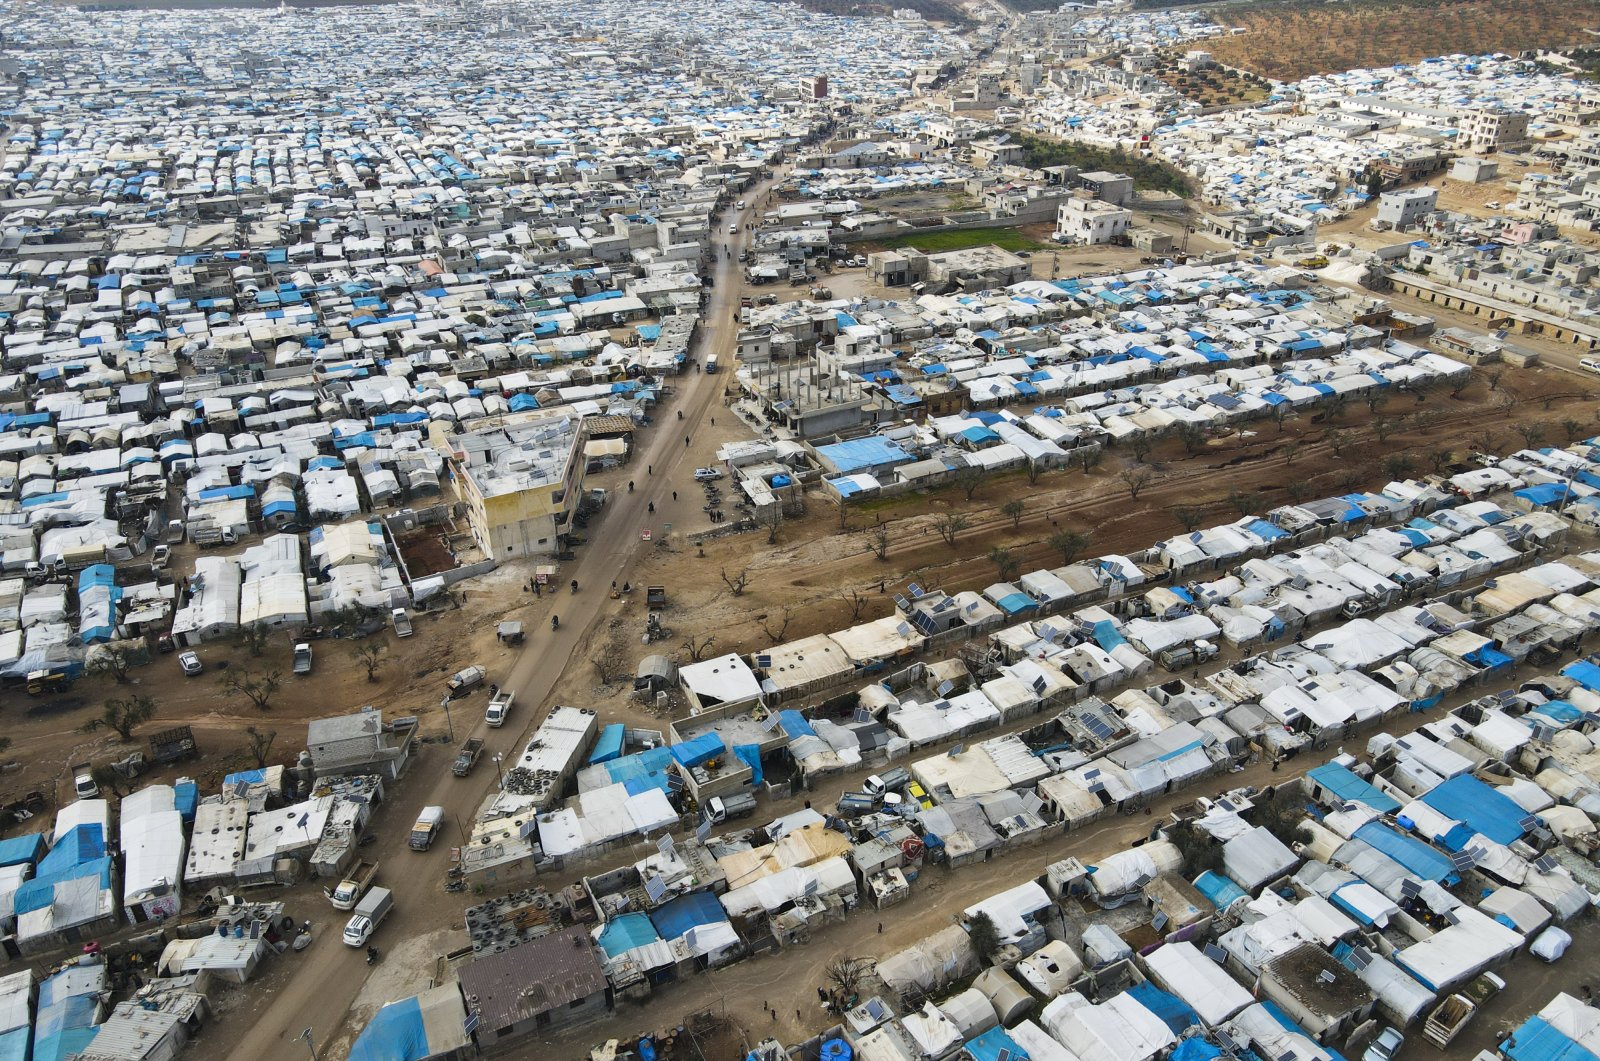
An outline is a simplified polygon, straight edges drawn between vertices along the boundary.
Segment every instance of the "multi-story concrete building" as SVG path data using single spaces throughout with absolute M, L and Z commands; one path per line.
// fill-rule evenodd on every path
M 1438 193 L 1435 189 L 1421 188 L 1384 193 L 1380 198 L 1379 207 L 1375 221 L 1396 230 L 1402 230 L 1413 226 L 1424 216 L 1434 211 L 1437 205 Z
M 577 506 L 584 473 L 583 445 L 588 435 L 581 418 L 569 416 L 542 418 L 517 425 L 461 434 L 447 439 L 458 492 L 468 509 L 468 521 L 475 539 L 486 556 L 499 560 L 559 553 L 570 526 L 570 515 Z
M 1520 145 L 1528 141 L 1528 115 L 1522 112 L 1490 106 L 1486 106 L 1470 111 L 1461 121 L 1464 146 L 1473 150 L 1489 152 Z
M 1054 238 L 1060 242 L 1078 245 L 1095 245 L 1108 243 L 1127 232 L 1132 223 L 1133 215 L 1131 211 L 1104 201 L 1082 198 L 1073 198 L 1062 203 L 1058 212 L 1057 227 Z

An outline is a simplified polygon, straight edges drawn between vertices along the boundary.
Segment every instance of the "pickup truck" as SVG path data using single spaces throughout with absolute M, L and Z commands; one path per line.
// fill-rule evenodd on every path
M 293 649 L 292 670 L 295 675 L 306 675 L 312 673 L 313 653 L 312 646 L 308 643 L 296 643 Z
M 495 728 L 502 727 L 510 713 L 514 703 L 515 695 L 511 690 L 502 687 L 493 694 L 487 706 L 485 716 L 485 723 L 490 727 Z
M 355 908 L 355 913 L 348 921 L 343 932 L 343 942 L 352 947 L 360 947 L 368 943 L 377 928 L 393 908 L 392 893 L 386 888 L 372 887 Z
M 91 763 L 86 761 L 72 765 L 71 769 L 74 777 L 74 789 L 78 799 L 93 799 L 100 796 L 100 789 L 93 776 Z
M 660 610 L 666 607 L 666 595 L 664 586 L 647 586 L 646 600 L 648 610 Z
M 405 608 L 394 608 L 391 612 L 390 621 L 397 637 L 402 638 L 410 637 L 414 632 L 411 621 Z
M 836 808 L 838 817 L 848 819 L 860 817 L 876 812 L 880 800 L 867 793 L 862 792 L 844 793 L 839 800 Z
M 424 851 L 428 849 L 436 837 L 444 816 L 444 809 L 440 806 L 426 806 L 420 813 L 410 834 L 409 845 L 414 851 Z
M 902 789 L 912 780 L 909 773 L 904 767 L 898 767 L 867 777 L 863 783 L 864 790 L 873 797 L 880 799 L 887 793 Z
M 1441 1049 L 1445 1048 L 1460 1032 L 1483 1004 L 1504 989 L 1506 983 L 1494 973 L 1483 973 L 1464 988 L 1462 992 L 1452 994 L 1445 999 L 1425 1018 L 1422 1035 L 1425 1040 Z
M 484 739 L 475 737 L 467 739 L 460 749 L 452 767 L 455 776 L 463 777 L 469 774 L 482 752 L 484 745 Z
M 375 879 L 379 864 L 374 861 L 358 861 L 334 889 L 323 889 L 333 908 L 341 910 L 349 910 L 355 907 L 358 901 Z
M 483 683 L 486 678 L 486 674 L 482 667 L 474 665 L 463 669 L 452 675 L 446 681 L 448 693 L 452 699 L 467 695 L 470 691 Z
M 738 793 L 724 797 L 712 797 L 707 800 L 702 810 L 703 820 L 715 824 L 721 824 L 730 820 L 749 817 L 757 807 L 757 799 L 749 793 Z

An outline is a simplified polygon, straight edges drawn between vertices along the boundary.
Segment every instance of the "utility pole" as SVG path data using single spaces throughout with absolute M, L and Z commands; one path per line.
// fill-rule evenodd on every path
M 303 1040 L 306 1044 L 310 1053 L 311 1061 L 319 1061 L 318 1055 L 314 1045 L 312 1028 L 306 1027 L 297 1038 Z

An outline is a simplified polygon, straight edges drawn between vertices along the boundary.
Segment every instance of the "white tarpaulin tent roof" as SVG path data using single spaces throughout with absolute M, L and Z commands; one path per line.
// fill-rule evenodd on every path
M 1145 956 L 1145 960 L 1157 985 L 1179 998 L 1192 1008 L 1206 1025 L 1215 1027 L 1252 1002 L 1251 994 L 1221 967 L 1201 953 L 1191 942 L 1179 942 L 1160 947 Z

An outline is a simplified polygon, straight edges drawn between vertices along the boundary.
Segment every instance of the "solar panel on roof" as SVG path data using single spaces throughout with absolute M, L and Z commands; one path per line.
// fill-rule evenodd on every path
M 940 697 L 948 696 L 954 689 L 954 683 L 950 680 L 946 680 L 941 682 L 936 691 Z
M 1412 879 L 1404 879 L 1401 883 L 1401 889 L 1403 898 L 1412 899 L 1417 898 L 1421 892 L 1420 884 L 1416 881 Z
M 1364 970 L 1372 963 L 1373 955 L 1363 947 L 1353 947 L 1349 953 L 1350 962 L 1357 971 Z
M 1097 715 L 1084 715 L 1084 724 L 1094 736 L 1104 739 L 1110 739 L 1115 733 L 1108 724 Z
M 903 611 L 909 611 L 913 605 L 902 595 L 896 595 L 894 599 L 897 607 Z
M 919 584 L 913 582 L 908 585 L 908 591 L 914 599 L 920 598 L 925 595 L 925 592 Z
M 1518 827 L 1524 831 L 1529 831 L 1537 827 L 1539 823 L 1537 818 L 1532 815 L 1527 815 L 1518 820 Z
M 896 633 L 902 638 L 907 637 L 912 633 L 912 629 L 906 622 L 899 622 L 896 627 Z
M 889 1015 L 887 1009 L 881 1000 L 877 998 L 872 998 L 867 1001 L 865 1007 L 869 1015 L 875 1020 L 881 1021 L 888 1019 Z
M 772 658 L 770 654 L 758 654 L 755 658 L 756 667 L 759 669 L 769 669 L 772 665 Z
M 1209 959 L 1219 964 L 1223 964 L 1226 960 L 1226 952 L 1218 945 L 1214 943 L 1207 943 L 1203 949 L 1204 955 Z
M 1476 857 L 1466 851 L 1451 854 L 1450 858 L 1453 868 L 1459 872 L 1471 869 L 1475 865 L 1477 861 Z
M 1029 685 L 1036 694 L 1043 694 L 1048 686 L 1047 680 L 1041 675 L 1035 678 Z
M 1549 855 L 1542 855 L 1534 862 L 1534 868 L 1541 873 L 1548 874 L 1555 872 L 1557 865 L 1556 861 Z

